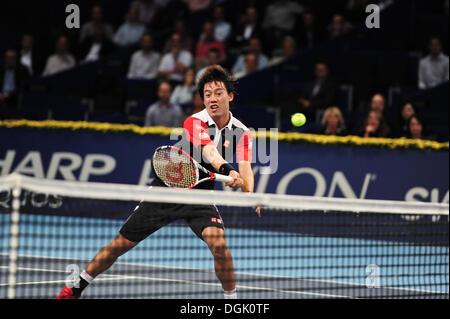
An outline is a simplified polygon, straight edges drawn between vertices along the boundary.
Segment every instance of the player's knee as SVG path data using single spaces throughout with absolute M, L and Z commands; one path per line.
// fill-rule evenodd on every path
M 136 245 L 136 243 L 130 241 L 119 235 L 119 236 L 114 239 L 109 245 L 105 247 L 105 251 L 109 256 L 111 258 L 117 258 L 119 257 L 128 251 Z
M 225 258 L 229 256 L 229 253 L 227 245 L 225 241 L 226 240 L 216 240 L 210 247 L 211 253 L 213 254 L 214 258 Z

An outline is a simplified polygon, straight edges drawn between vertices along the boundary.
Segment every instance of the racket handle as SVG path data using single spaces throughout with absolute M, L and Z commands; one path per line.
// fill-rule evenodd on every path
M 234 179 L 230 176 L 223 175 L 219 174 L 215 174 L 215 180 L 220 182 L 224 182 L 226 183 L 234 181 L 232 180 Z

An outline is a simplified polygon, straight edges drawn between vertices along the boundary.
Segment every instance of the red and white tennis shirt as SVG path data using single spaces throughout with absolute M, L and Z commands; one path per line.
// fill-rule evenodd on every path
M 220 155 L 237 169 L 239 162 L 244 161 L 252 162 L 252 136 L 250 130 L 230 113 L 230 119 L 227 125 L 223 128 L 220 131 L 212 118 L 211 118 L 206 109 L 204 109 L 185 120 L 183 127 L 184 131 L 182 148 L 186 151 L 203 166 L 213 172 L 216 171 L 209 163 L 205 162 L 201 155 L 201 146 L 207 145 L 213 143 L 216 147 Z M 210 183 L 206 182 L 198 185 L 196 188 L 203 188 L 210 189 L 214 187 L 214 182 Z M 236 153 L 236 161 L 233 160 Z

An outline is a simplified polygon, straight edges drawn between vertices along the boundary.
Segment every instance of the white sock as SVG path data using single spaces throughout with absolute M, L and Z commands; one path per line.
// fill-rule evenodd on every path
M 224 299 L 237 299 L 237 296 L 236 289 L 235 289 L 231 291 L 223 291 L 224 295 Z
M 86 271 L 83 271 L 80 275 L 80 277 L 87 281 L 89 284 L 93 282 L 92 281 L 95 279 L 89 275 Z

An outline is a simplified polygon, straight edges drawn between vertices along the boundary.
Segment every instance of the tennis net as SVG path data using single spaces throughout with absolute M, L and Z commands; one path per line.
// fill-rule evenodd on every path
M 113 239 L 129 215 L 140 201 L 193 205 L 217 205 L 223 220 L 228 247 L 232 254 L 238 298 L 265 298 L 269 299 L 306 298 L 448 298 L 449 281 L 448 204 L 414 203 L 387 201 L 312 197 L 270 194 L 248 194 L 237 192 L 168 189 L 129 185 L 42 180 L 13 174 L 0 179 L 0 298 L 54 298 L 63 286 L 73 281 L 100 249 Z M 197 238 L 182 219 L 160 229 L 117 260 L 112 267 L 100 275 L 84 290 L 82 298 L 198 298 L 223 298 L 222 287 L 214 272 L 214 260 L 206 244 Z M 262 217 L 258 218 L 254 209 L 258 205 L 262 206 Z

